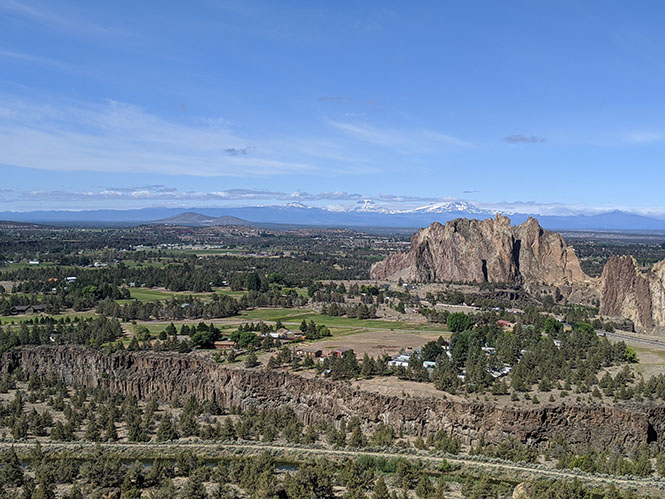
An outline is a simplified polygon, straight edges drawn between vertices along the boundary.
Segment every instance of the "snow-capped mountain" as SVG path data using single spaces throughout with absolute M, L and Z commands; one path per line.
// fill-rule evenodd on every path
M 491 212 L 480 209 L 468 202 L 455 200 L 456 201 L 444 201 L 419 207 L 408 211 L 415 213 L 452 213 L 461 212 L 471 214 L 487 214 Z
M 136 224 L 153 222 L 201 226 L 223 224 L 281 224 L 318 226 L 413 228 L 425 227 L 435 221 L 443 222 L 462 217 L 484 219 L 495 215 L 497 211 L 481 209 L 466 201 L 444 201 L 411 209 L 392 209 L 381 206 L 371 200 L 361 200 L 352 207 L 344 206 L 326 208 L 309 206 L 297 202 L 283 205 L 233 207 L 149 208 L 130 210 L 37 211 L 33 212 L 0 212 L 0 220 L 35 223 L 76 224 Z M 555 230 L 651 230 L 665 231 L 665 220 L 621 211 L 611 211 L 592 215 L 537 215 L 542 227 Z M 520 224 L 532 214 L 520 212 L 509 213 L 502 210 L 503 214 L 509 215 L 514 224 Z
M 292 202 L 282 205 L 283 207 L 288 208 L 298 208 L 305 209 L 310 208 L 310 207 L 302 203 L 298 202 Z
M 387 208 L 377 205 L 376 202 L 370 199 L 364 199 L 358 201 L 355 206 L 352 207 L 346 210 L 348 211 L 366 213 L 382 213 L 387 214 L 398 213 L 399 211 L 395 210 L 391 210 Z

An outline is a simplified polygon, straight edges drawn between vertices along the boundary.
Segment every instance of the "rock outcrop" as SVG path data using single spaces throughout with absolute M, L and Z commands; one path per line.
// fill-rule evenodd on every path
M 628 409 L 592 406 L 563 406 L 528 408 L 501 407 L 487 403 L 446 400 L 442 397 L 392 396 L 361 389 L 347 383 L 318 378 L 306 378 L 285 372 L 224 367 L 202 356 L 165 353 L 123 351 L 109 354 L 79 346 L 40 346 L 19 348 L 0 356 L 0 370 L 7 371 L 20 366 L 26 375 L 56 376 L 78 386 L 93 387 L 102 386 L 114 391 L 144 399 L 153 397 L 165 401 L 177 396 L 182 399 L 193 396 L 200 400 L 213 400 L 223 407 L 255 405 L 261 407 L 292 407 L 301 421 L 308 423 L 318 420 L 337 421 L 356 415 L 367 429 L 382 421 L 410 435 L 427 435 L 443 429 L 461 437 L 466 443 L 475 444 L 481 437 L 487 442 L 497 443 L 512 437 L 533 445 L 544 445 L 559 434 L 573 447 L 584 448 L 591 446 L 598 449 L 627 449 L 662 438 L 665 427 L 665 408 L 639 406 Z
M 638 267 L 636 260 L 631 256 L 614 256 L 609 259 L 604 268 L 601 278 L 601 300 L 600 313 L 606 316 L 627 318 L 632 320 L 637 330 L 645 332 L 663 332 L 665 328 L 665 260 L 657 263 L 648 271 L 641 271 Z
M 544 230 L 533 217 L 518 226 L 512 226 L 509 218 L 498 214 L 495 219 L 477 220 L 457 219 L 442 225 L 436 222 L 429 227 L 421 230 L 412 237 L 410 250 L 405 253 L 393 254 L 372 267 L 370 274 L 373 279 L 397 280 L 401 278 L 410 282 L 465 282 L 518 283 L 526 285 L 567 286 L 590 283 L 591 279 L 583 272 L 573 248 L 567 245 L 560 234 Z

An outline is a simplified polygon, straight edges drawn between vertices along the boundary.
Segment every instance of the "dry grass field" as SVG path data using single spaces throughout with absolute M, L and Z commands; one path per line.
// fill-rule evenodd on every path
M 376 357 L 383 355 L 394 355 L 405 349 L 411 348 L 415 350 L 421 348 L 425 343 L 435 340 L 440 336 L 449 337 L 450 333 L 443 333 L 419 331 L 408 332 L 404 331 L 369 331 L 358 333 L 338 336 L 313 343 L 325 352 L 335 348 L 345 347 L 352 348 L 359 359 L 366 353 L 371 356 Z

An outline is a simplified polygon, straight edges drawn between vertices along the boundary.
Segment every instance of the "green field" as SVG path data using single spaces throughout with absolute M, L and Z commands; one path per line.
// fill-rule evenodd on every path
M 274 321 L 279 320 L 286 324 L 298 324 L 304 319 L 308 321 L 312 320 L 317 323 L 331 327 L 354 328 L 393 329 L 405 329 L 427 331 L 449 331 L 445 325 L 428 324 L 417 324 L 400 321 L 389 321 L 373 319 L 359 319 L 344 317 L 336 317 L 323 315 L 298 309 L 290 309 L 277 308 L 273 309 L 258 309 L 242 312 L 241 317 L 252 320 Z
M 26 263 L 15 263 L 7 264 L 0 268 L 0 273 L 7 272 L 20 269 L 29 268 L 36 268 L 51 267 L 55 264 L 51 262 L 44 262 L 37 265 L 33 265 Z
M 175 292 L 160 290 L 145 288 L 130 288 L 131 299 L 117 300 L 117 303 L 122 304 L 126 303 L 132 300 L 137 300 L 147 302 L 151 301 L 168 300 L 175 296 L 191 296 L 199 298 L 203 300 L 211 300 L 212 293 L 184 292 Z M 239 296 L 244 292 L 234 292 L 230 291 L 221 293 L 219 294 L 229 294 L 232 296 L 236 297 L 233 293 L 240 293 Z
M 175 294 L 173 293 L 158 290 L 139 288 L 130 288 L 130 294 L 131 298 L 142 301 L 149 301 L 168 300 Z

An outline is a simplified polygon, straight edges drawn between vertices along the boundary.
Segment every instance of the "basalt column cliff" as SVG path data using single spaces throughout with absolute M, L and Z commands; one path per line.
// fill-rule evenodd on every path
M 262 408 L 291 407 L 302 422 L 311 423 L 317 420 L 338 421 L 357 416 L 368 429 L 381 422 L 407 434 L 425 436 L 443 429 L 461 438 L 465 443 L 476 444 L 480 439 L 497 444 L 511 438 L 533 445 L 545 445 L 554 438 L 563 437 L 572 448 L 631 449 L 662 438 L 665 431 L 665 406 L 636 406 L 628 408 L 577 405 L 525 408 L 502 407 L 485 402 L 456 402 L 439 397 L 396 397 L 360 389 L 350 384 L 319 378 L 306 378 L 284 372 L 259 369 L 237 369 L 221 366 L 213 361 L 194 354 L 184 355 L 169 353 L 118 351 L 112 354 L 79 346 L 38 346 L 17 348 L 0 356 L 0 372 L 7 372 L 20 367 L 25 375 L 52 376 L 81 387 L 104 387 L 113 392 L 133 395 L 140 399 L 170 400 L 175 396 L 185 399 L 195 396 L 199 401 L 212 400 L 223 408 L 256 406 Z
M 593 281 L 583 272 L 573 248 L 567 245 L 560 234 L 544 230 L 533 217 L 518 226 L 512 226 L 509 218 L 498 214 L 495 219 L 477 220 L 457 219 L 444 224 L 434 223 L 429 227 L 421 230 L 412 237 L 410 250 L 406 253 L 393 254 L 371 268 L 371 278 L 394 280 L 401 278 L 411 282 L 482 282 L 523 284 L 527 287 L 539 285 L 564 287 L 589 284 Z

